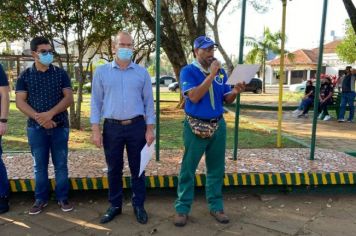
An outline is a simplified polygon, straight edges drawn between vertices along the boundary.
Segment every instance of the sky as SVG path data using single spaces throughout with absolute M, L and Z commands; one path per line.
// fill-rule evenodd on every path
M 287 2 L 286 36 L 287 36 L 286 49 L 292 51 L 299 49 L 309 49 L 319 47 L 322 13 L 324 0 L 293 0 Z M 276 32 L 281 30 L 282 10 L 282 5 L 281 0 L 271 0 L 271 5 L 269 11 L 263 14 L 257 13 L 248 3 L 246 11 L 245 36 L 257 38 L 262 36 L 264 26 L 271 28 L 271 32 Z M 241 15 L 241 9 L 238 9 L 232 13 L 228 14 L 231 9 L 227 9 L 227 13 L 222 16 L 219 26 L 219 32 L 221 43 L 229 55 L 238 55 L 240 33 Z M 331 33 L 332 29 L 337 37 L 344 37 L 345 21 L 349 17 L 342 1 L 343 0 L 328 0 L 327 17 L 326 21 L 325 36 L 324 42 L 328 42 L 332 41 Z M 244 54 L 248 53 L 248 48 L 244 48 Z M 356 0 L 352 1 L 356 6 Z

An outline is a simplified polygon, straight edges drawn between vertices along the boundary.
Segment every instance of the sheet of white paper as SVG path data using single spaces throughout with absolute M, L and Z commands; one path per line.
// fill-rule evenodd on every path
M 258 64 L 238 64 L 234 69 L 229 78 L 228 79 L 227 84 L 233 85 L 244 82 L 247 84 L 251 81 L 251 79 L 255 77 L 255 75 L 261 66 Z
M 138 177 L 139 176 L 141 176 L 153 154 L 155 145 L 155 142 L 154 142 L 149 146 L 148 147 L 147 143 L 141 151 L 141 156 L 140 169 Z

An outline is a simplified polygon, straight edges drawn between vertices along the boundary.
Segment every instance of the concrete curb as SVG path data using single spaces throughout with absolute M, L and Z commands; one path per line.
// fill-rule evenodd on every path
M 312 172 L 305 172 L 303 173 L 227 173 L 224 177 L 224 186 L 280 186 L 285 185 L 283 186 L 320 185 L 350 185 L 355 184 L 356 178 L 356 172 L 341 172 L 337 173 L 331 172 L 320 173 Z M 93 178 L 88 177 L 84 178 L 70 178 L 70 186 L 72 190 L 89 190 L 108 189 L 108 182 L 107 177 L 101 177 Z M 177 188 L 178 176 L 161 176 L 146 176 L 146 188 Z M 11 192 L 23 192 L 34 191 L 35 183 L 34 179 L 21 179 L 13 180 L 10 180 Z M 206 185 L 206 178 L 205 174 L 197 174 L 195 177 L 195 187 L 201 187 Z M 131 187 L 131 179 L 128 175 L 123 178 L 123 188 L 127 189 Z M 55 180 L 51 178 L 50 183 L 52 190 L 54 190 Z

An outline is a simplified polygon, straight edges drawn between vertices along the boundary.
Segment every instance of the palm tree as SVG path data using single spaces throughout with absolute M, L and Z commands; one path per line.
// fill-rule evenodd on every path
M 266 61 L 268 53 L 269 52 L 271 51 L 276 54 L 280 54 L 280 47 L 279 47 L 281 39 L 281 33 L 279 32 L 275 33 L 271 33 L 269 28 L 265 26 L 262 39 L 256 39 L 252 37 L 247 37 L 245 38 L 246 42 L 246 46 L 252 46 L 252 50 L 247 54 L 245 62 L 253 64 L 256 63 L 261 63 L 262 65 L 263 83 L 263 93 L 265 93 L 265 81 Z

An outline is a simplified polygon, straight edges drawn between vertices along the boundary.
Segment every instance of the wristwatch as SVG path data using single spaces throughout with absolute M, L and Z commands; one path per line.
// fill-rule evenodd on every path
M 0 122 L 3 123 L 7 123 L 8 119 L 2 118 L 0 118 Z

